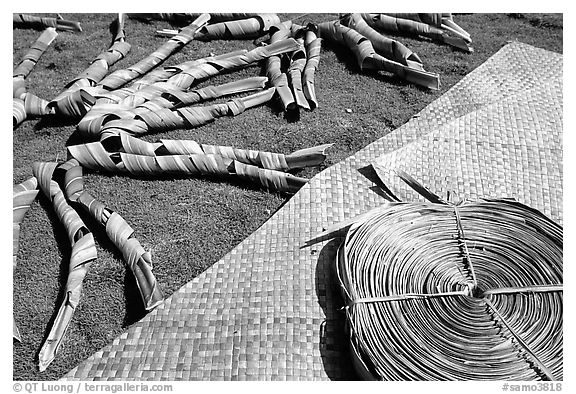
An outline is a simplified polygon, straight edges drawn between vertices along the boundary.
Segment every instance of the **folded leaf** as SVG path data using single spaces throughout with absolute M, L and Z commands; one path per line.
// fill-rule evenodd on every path
M 78 128 L 80 135 L 90 139 L 105 139 L 107 135 L 115 135 L 119 131 L 124 131 L 134 135 L 139 135 L 182 128 L 195 128 L 209 123 L 222 116 L 235 116 L 252 107 L 265 103 L 271 99 L 275 89 L 271 88 L 258 93 L 241 98 L 237 98 L 224 103 L 215 104 L 207 106 L 190 106 L 172 110 L 165 108 L 161 108 L 155 111 L 148 111 L 136 116 L 132 119 L 121 119 L 117 116 L 111 116 L 99 122 L 93 123 L 84 123 L 82 128 Z
M 290 63 L 288 69 L 288 74 L 295 101 L 298 106 L 309 110 L 310 107 L 303 92 L 302 81 L 302 74 L 306 65 L 307 60 L 306 55 L 306 51 L 304 45 L 304 38 L 305 30 L 301 28 L 295 35 L 297 41 L 301 46 L 299 49 L 291 53 L 290 58 Z
M 13 25 L 19 27 L 28 27 L 38 29 L 44 29 L 50 27 L 62 31 L 72 31 L 81 32 L 82 30 L 80 22 L 50 17 L 41 17 L 25 14 L 13 14 Z
M 118 70 L 112 73 L 102 80 L 99 85 L 108 90 L 112 90 L 117 89 L 131 81 L 145 74 L 163 62 L 176 51 L 179 50 L 193 40 L 197 32 L 209 19 L 209 14 L 203 14 L 189 25 L 182 29 L 179 34 L 169 39 L 168 41 L 155 51 L 137 63 L 125 69 Z
M 312 28 L 308 28 L 307 32 L 306 32 L 304 41 L 306 52 L 306 57 L 307 59 L 302 78 L 303 80 L 303 91 L 305 96 L 309 103 L 311 109 L 318 108 L 318 102 L 316 96 L 314 80 L 315 73 L 318 67 L 320 58 L 321 44 L 321 39 L 317 37 L 316 33 L 317 31 L 316 27 Z
M 63 225 L 72 248 L 69 266 L 68 276 L 64 290 L 64 297 L 49 333 L 41 348 L 39 355 L 39 368 L 42 373 L 54 359 L 63 339 L 67 329 L 80 300 L 82 289 L 82 283 L 92 262 L 97 256 L 93 235 L 87 228 L 74 209 L 67 204 L 64 194 L 57 182 L 52 179 L 58 163 L 36 162 L 33 166 L 33 172 L 38 181 L 40 188 L 52 203 L 57 216 Z
M 409 67 L 421 70 L 423 69 L 421 59 L 413 52 L 397 40 L 392 39 L 381 34 L 366 23 L 361 14 L 354 13 L 347 16 L 341 20 L 343 24 L 355 30 L 370 40 L 375 50 L 380 54 L 388 59 L 398 62 Z
M 158 156 L 146 156 L 124 153 L 113 153 L 107 152 L 100 141 L 86 144 L 69 146 L 68 153 L 84 167 L 99 171 L 127 173 L 132 175 L 145 177 L 173 175 L 184 176 L 195 176 L 208 175 L 227 178 L 237 178 L 259 184 L 270 190 L 282 192 L 293 193 L 306 183 L 307 179 L 294 176 L 288 173 L 274 170 L 264 169 L 228 158 L 213 154 L 170 155 Z
M 471 41 L 470 35 L 452 21 L 452 18 L 442 17 L 440 26 L 435 22 L 431 24 L 426 23 L 416 20 L 405 19 L 387 14 L 372 14 L 364 13 L 360 15 L 370 26 L 379 31 L 384 31 L 425 36 L 469 52 L 473 52 L 473 48 L 469 45 Z
M 20 225 L 23 220 L 26 213 L 35 199 L 38 193 L 37 186 L 37 180 L 34 176 L 25 181 L 13 186 L 13 268 L 15 268 L 17 263 L 17 256 L 19 248 L 19 243 Z M 16 324 L 15 319 L 13 319 L 13 338 L 20 342 L 21 342 L 21 336 Z
M 103 141 L 105 146 L 112 146 L 118 151 L 131 154 L 149 156 L 208 154 L 217 155 L 227 158 L 233 159 L 242 163 L 279 171 L 287 171 L 321 164 L 326 158 L 325 150 L 333 144 L 327 144 L 301 150 L 288 155 L 277 153 L 245 149 L 239 149 L 228 146 L 201 144 L 192 140 L 175 140 L 163 139 L 153 143 L 142 140 L 120 131 L 115 137 L 110 137 Z
M 341 25 L 337 20 L 330 22 L 324 22 L 318 25 L 319 33 L 322 38 L 337 42 L 346 45 L 354 54 L 361 70 L 381 70 L 390 72 L 413 83 L 432 89 L 439 89 L 439 76 L 425 71 L 411 68 L 397 62 L 389 60 L 377 54 L 369 40 L 361 34 L 354 30 Z
M 196 39 L 205 41 L 223 39 L 240 39 L 255 38 L 261 36 L 265 32 L 273 25 L 280 22 L 279 17 L 275 14 L 260 14 L 249 18 L 225 21 L 207 25 L 201 28 L 196 35 Z
M 159 305 L 163 300 L 162 292 L 152 271 L 152 263 L 151 254 L 145 250 L 134 236 L 134 231 L 121 216 L 97 200 L 84 189 L 82 174 L 82 168 L 75 159 L 71 159 L 59 167 L 65 171 L 65 193 L 68 200 L 75 202 L 91 215 L 98 222 L 105 227 L 108 237 L 121 252 L 126 263 L 134 276 L 146 310 L 149 311 Z
M 279 98 L 280 98 L 284 111 L 293 109 L 296 106 L 294 97 L 288 83 L 288 78 L 286 73 L 281 70 L 281 53 L 268 58 L 266 62 L 266 74 L 270 81 L 271 85 L 275 87 Z M 291 36 L 291 31 L 292 21 L 287 21 L 271 26 L 270 33 L 269 46 L 274 45 L 287 39 Z M 296 50 L 300 48 L 295 48 L 292 50 Z
M 13 72 L 13 77 L 19 77 L 26 78 L 37 63 L 39 59 L 47 49 L 58 34 L 54 28 L 50 27 L 45 29 L 24 56 Z
M 125 57 L 130 50 L 131 46 L 125 41 L 124 26 L 124 19 L 121 13 L 117 18 L 113 23 L 115 30 L 115 34 L 112 44 L 108 50 L 102 53 L 92 62 L 88 68 L 67 84 L 64 90 L 47 105 L 55 110 L 53 111 L 58 115 L 77 118 L 84 116 L 89 109 L 95 104 L 95 99 L 83 88 L 96 86 L 108 72 L 111 66 Z

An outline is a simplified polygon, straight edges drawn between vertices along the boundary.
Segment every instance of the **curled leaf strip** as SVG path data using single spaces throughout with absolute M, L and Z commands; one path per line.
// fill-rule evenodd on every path
M 366 23 L 361 14 L 354 13 L 342 19 L 343 24 L 355 30 L 370 40 L 375 50 L 380 54 L 388 59 L 395 61 L 409 67 L 421 70 L 423 70 L 422 61 L 417 55 L 397 40 L 392 39 L 381 34 Z
M 196 33 L 209 19 L 209 14 L 202 14 L 193 22 L 184 28 L 175 36 L 170 39 L 158 49 L 137 63 L 125 69 L 115 71 L 102 80 L 99 84 L 107 90 L 113 90 L 117 89 L 139 77 L 142 76 L 163 62 L 175 52 L 179 50 L 193 40 Z
M 26 214 L 36 197 L 38 192 L 37 187 L 37 180 L 34 176 L 13 187 L 13 234 L 13 268 L 16 267 L 17 261 L 17 256 L 19 248 L 19 242 L 20 226 Z M 15 321 L 13 318 L 13 338 L 20 342 L 21 342 L 21 336 Z
M 148 312 L 163 302 L 163 296 L 152 270 L 152 258 L 150 252 L 145 251 L 138 240 L 134 236 L 134 231 L 121 216 L 97 200 L 85 190 L 83 183 L 82 168 L 75 159 L 71 159 L 59 167 L 66 172 L 64 176 L 65 184 L 65 193 L 68 200 L 75 202 L 87 212 L 104 227 L 109 238 L 122 253 L 124 260 L 134 276 L 145 308 Z
M 381 70 L 390 72 L 410 82 L 432 89 L 439 89 L 439 75 L 406 66 L 400 63 L 387 59 L 376 53 L 370 41 L 361 34 L 354 30 L 342 25 L 337 21 L 332 22 L 324 22 L 318 25 L 318 29 L 321 37 L 336 42 L 346 45 L 354 54 L 361 70 Z
M 35 162 L 33 166 L 33 172 L 38 181 L 41 190 L 51 202 L 58 218 L 63 225 L 72 248 L 69 265 L 68 277 L 64 289 L 64 297 L 46 340 L 42 345 L 39 355 L 39 368 L 42 373 L 54 359 L 61 344 L 74 313 L 80 301 L 83 281 L 93 260 L 97 257 L 96 249 L 92 233 L 87 228 L 74 209 L 69 206 L 59 184 L 52 178 L 57 167 L 57 163 Z
M 258 37 L 268 30 L 270 26 L 280 22 L 279 17 L 275 14 L 260 14 L 249 18 L 224 21 L 213 24 L 209 24 L 201 28 L 196 35 L 196 39 L 206 41 L 224 39 L 245 39 Z
M 279 171 L 264 169 L 232 159 L 213 154 L 168 155 L 158 156 L 146 156 L 124 153 L 109 153 L 99 141 L 87 144 L 68 146 L 68 153 L 84 167 L 98 171 L 119 172 L 143 177 L 172 175 L 183 176 L 198 176 L 207 175 L 228 178 L 237 178 L 259 184 L 267 189 L 283 192 L 294 193 L 309 180 Z
M 50 27 L 62 31 L 69 31 L 82 32 L 82 30 L 80 22 L 51 17 L 40 17 L 27 14 L 13 14 L 13 25 L 19 27 L 28 27 L 36 29 L 44 29 Z
M 119 151 L 131 154 L 147 156 L 186 155 L 198 154 L 217 155 L 243 163 L 271 170 L 286 171 L 319 165 L 326 159 L 325 151 L 333 144 L 327 144 L 299 150 L 287 155 L 277 153 L 245 149 L 239 149 L 228 146 L 201 144 L 192 140 L 175 140 L 163 139 L 153 143 L 147 142 L 124 133 L 120 133 L 114 138 L 108 138 L 105 142 L 112 145 Z

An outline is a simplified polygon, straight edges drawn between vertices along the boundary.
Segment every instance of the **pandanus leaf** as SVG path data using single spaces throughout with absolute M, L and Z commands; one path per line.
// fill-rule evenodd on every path
M 376 53 L 370 41 L 361 34 L 354 30 L 344 26 L 337 21 L 331 22 L 324 22 L 318 25 L 319 32 L 321 37 L 344 45 L 350 49 L 355 55 L 358 65 L 361 70 L 383 70 L 394 74 L 410 82 L 432 89 L 439 89 L 439 76 L 436 74 L 408 67 L 400 63 L 387 59 Z
M 120 60 L 124 58 L 129 51 L 131 47 L 129 43 L 125 42 L 124 25 L 124 17 L 120 14 L 112 24 L 114 36 L 112 44 L 107 51 L 102 53 L 90 64 L 88 68 L 67 84 L 64 90 L 47 105 L 53 109 L 56 114 L 68 117 L 79 118 L 85 115 L 88 110 L 96 103 L 95 98 L 84 88 L 96 86 L 105 76 L 109 71 L 110 67 Z
M 15 268 L 17 263 L 17 256 L 19 248 L 19 244 L 20 226 L 26 214 L 36 197 L 38 192 L 37 185 L 37 180 L 34 176 L 25 181 L 13 186 L 13 268 Z M 13 318 L 13 338 L 21 342 L 21 335 L 16 324 L 16 322 Z
M 151 254 L 145 250 L 134 236 L 134 231 L 126 221 L 118 214 L 97 200 L 85 190 L 82 175 L 82 168 L 75 159 L 70 159 L 59 167 L 65 172 L 64 178 L 65 182 L 65 193 L 68 200 L 75 202 L 105 228 L 106 233 L 115 246 L 120 250 L 127 265 L 133 274 L 146 310 L 151 310 L 160 304 L 163 300 L 163 296 L 152 270 L 152 261 Z
M 82 30 L 80 22 L 51 17 L 40 17 L 27 14 L 13 14 L 13 25 L 17 27 L 28 27 L 38 29 L 44 29 L 50 27 L 60 31 L 70 31 L 81 32 Z
M 80 301 L 83 281 L 93 260 L 97 257 L 96 249 L 92 233 L 87 228 L 76 212 L 66 201 L 64 194 L 59 185 L 53 178 L 54 172 L 57 167 L 57 163 L 37 162 L 33 164 L 33 172 L 38 181 L 41 190 L 51 202 L 57 216 L 64 227 L 72 248 L 69 264 L 68 276 L 63 292 L 64 296 L 48 335 L 41 348 L 39 355 L 39 368 L 42 373 L 54 359 Z

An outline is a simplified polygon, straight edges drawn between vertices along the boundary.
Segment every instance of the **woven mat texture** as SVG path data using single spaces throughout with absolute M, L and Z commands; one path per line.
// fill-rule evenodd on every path
M 388 169 L 401 168 L 444 197 L 448 190 L 462 197 L 514 197 L 539 209 L 558 221 L 562 222 L 562 55 L 519 43 L 510 43 L 404 125 L 350 157 L 318 174 L 260 228 L 209 269 L 177 291 L 160 306 L 108 345 L 64 376 L 64 380 L 316 380 L 355 378 L 349 355 L 340 298 L 332 271 L 337 241 L 323 242 L 302 249 L 303 244 L 328 226 L 376 207 L 384 201 L 362 169 L 374 162 Z M 396 194 L 406 200 L 417 199 L 391 174 L 387 180 Z

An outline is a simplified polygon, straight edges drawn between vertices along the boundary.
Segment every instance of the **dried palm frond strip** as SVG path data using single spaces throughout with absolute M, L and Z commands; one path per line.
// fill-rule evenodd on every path
M 274 94 L 274 88 L 270 88 L 261 92 L 241 98 L 233 99 L 225 103 L 220 103 L 207 106 L 192 106 L 184 107 L 174 110 L 163 108 L 156 111 L 148 111 L 137 116 L 133 119 L 120 119 L 107 121 L 106 117 L 101 117 L 99 121 L 91 122 L 82 128 L 78 127 L 79 134 L 92 139 L 105 139 L 107 134 L 115 135 L 119 131 L 124 131 L 134 135 L 139 135 L 182 128 L 195 128 L 209 123 L 222 116 L 236 116 L 248 109 L 268 102 Z
M 82 118 L 81 122 L 85 122 L 91 119 L 101 116 L 109 111 L 114 112 L 120 109 L 125 110 L 131 109 L 146 100 L 148 96 L 152 95 L 159 90 L 153 85 L 156 83 L 164 83 L 170 78 L 182 70 L 179 68 L 186 68 L 213 60 L 218 60 L 247 53 L 247 50 L 238 50 L 220 55 L 188 61 L 176 66 L 158 68 L 151 71 L 128 87 L 124 87 L 113 91 L 108 91 L 101 87 L 88 87 L 83 89 L 88 93 L 96 100 L 95 104 L 86 115 Z M 148 88 L 151 90 L 147 93 L 139 93 L 139 91 Z M 109 104 L 117 104 L 120 106 L 109 106 Z M 176 90 L 180 87 L 174 87 Z
M 318 28 L 319 33 L 322 38 L 346 45 L 354 54 L 361 70 L 381 70 L 390 72 L 410 82 L 432 89 L 439 89 L 439 76 L 436 74 L 409 67 L 397 62 L 387 59 L 376 53 L 370 41 L 361 34 L 354 30 L 344 26 L 337 21 L 319 23 Z
M 176 140 L 162 139 L 157 142 L 151 143 L 134 137 L 126 133 L 120 133 L 114 138 L 110 137 L 103 141 L 109 152 L 113 147 L 115 151 L 138 155 L 151 156 L 182 155 L 202 154 L 217 155 L 237 161 L 267 169 L 281 171 L 286 171 L 319 165 L 326 159 L 325 151 L 333 144 L 327 144 L 299 150 L 287 155 L 278 153 L 236 148 L 225 146 L 201 144 L 193 140 Z
M 434 19 L 436 21 L 432 24 L 425 23 L 416 19 L 412 20 L 399 17 L 392 16 L 392 14 L 378 14 L 362 13 L 362 17 L 370 26 L 379 31 L 395 32 L 425 36 L 437 41 L 450 45 L 469 52 L 473 52 L 471 45 L 471 39 L 468 33 L 453 22 L 452 18 L 442 17 L 429 18 L 424 20 Z M 446 23 L 437 23 L 438 18 Z
M 160 81 L 145 85 L 136 83 L 129 88 L 111 92 L 107 97 L 128 109 L 142 104 L 167 86 L 172 84 L 175 89 L 186 90 L 199 81 L 224 73 L 255 65 L 260 61 L 274 55 L 294 51 L 300 46 L 294 39 L 287 39 L 269 46 L 256 48 L 249 51 L 238 51 L 188 62 L 177 66 L 165 67 L 166 72 L 172 75 L 164 81 Z M 89 113 L 84 120 L 90 119 L 93 115 Z M 95 105 L 94 109 L 101 112 Z M 161 87 L 155 86 L 159 82 Z M 115 101 L 114 96 L 119 97 Z
M 271 26 L 280 22 L 279 17 L 275 14 L 259 14 L 256 16 L 244 19 L 229 20 L 203 26 L 196 34 L 195 39 L 204 41 L 226 39 L 245 39 L 258 37 L 268 30 Z
M 131 18 L 135 19 L 148 20 L 152 19 L 157 20 L 162 20 L 177 23 L 190 23 L 201 15 L 200 13 L 130 13 L 126 14 Z M 213 22 L 218 22 L 250 18 L 262 15 L 258 13 L 210 13 L 210 20 Z
M 24 56 L 13 72 L 13 77 L 15 78 L 20 77 L 25 79 L 36 65 L 42 55 L 48 48 L 58 34 L 54 28 L 46 28 L 41 34 Z M 21 98 L 20 96 L 14 95 L 14 97 Z
M 23 220 L 25 215 L 38 194 L 37 185 L 37 180 L 34 176 L 25 181 L 13 186 L 13 268 L 16 267 L 17 261 L 17 257 L 19 246 L 20 225 Z M 13 320 L 13 338 L 20 342 L 21 342 L 21 336 L 14 319 Z
M 291 29 L 293 37 L 297 40 L 301 47 L 290 54 L 290 63 L 288 67 L 288 75 L 295 101 L 297 106 L 306 109 L 311 110 L 303 90 L 302 75 L 307 62 L 306 51 L 304 44 L 304 36 L 306 32 L 305 28 L 298 25 L 293 24 Z
M 74 209 L 67 204 L 65 196 L 57 182 L 52 179 L 58 163 L 35 162 L 33 166 L 33 174 L 38 180 L 40 188 L 52 203 L 57 216 L 64 227 L 72 247 L 68 275 L 64 290 L 64 297 L 49 333 L 41 348 L 39 355 L 39 368 L 42 373 L 54 359 L 75 311 L 79 304 L 82 290 L 83 281 L 93 260 L 97 258 L 97 253 L 93 236 Z
M 14 128 L 25 120 L 29 116 L 43 115 L 48 113 L 47 106 L 47 101 L 40 98 L 27 92 L 26 84 L 25 80 L 37 63 L 40 58 L 58 34 L 55 29 L 50 27 L 45 30 L 34 43 L 24 56 L 13 72 L 13 126 Z
M 264 169 L 218 155 L 210 154 L 175 155 L 155 156 L 146 156 L 117 152 L 111 153 L 106 151 L 101 142 L 95 142 L 86 144 L 69 146 L 68 151 L 71 157 L 77 160 L 82 166 L 93 170 L 100 171 L 127 173 L 136 176 L 150 177 L 155 176 L 200 176 L 205 175 L 228 178 L 236 178 L 258 184 L 269 190 L 290 193 L 295 193 L 309 180 L 279 171 Z
M 404 45 L 398 41 L 385 36 L 369 26 L 360 13 L 354 13 L 348 15 L 341 19 L 341 22 L 346 26 L 355 30 L 370 40 L 376 52 L 389 59 L 400 63 L 409 67 L 422 70 L 423 68 L 421 59 L 413 52 Z
M 409 20 L 434 26 L 448 31 L 464 39 L 468 42 L 471 42 L 470 34 L 453 21 L 453 17 L 451 13 L 384 13 L 384 14 L 400 20 Z
M 226 96 L 258 90 L 262 90 L 265 86 L 267 81 L 267 77 L 251 77 L 244 79 L 220 85 L 210 85 L 202 88 L 185 91 L 171 84 L 165 83 L 157 83 L 143 90 L 134 96 L 140 101 L 145 101 L 134 108 L 121 102 L 116 105 L 105 105 L 96 107 L 85 122 L 91 119 L 95 115 L 99 113 L 103 116 L 112 114 L 120 118 L 133 118 L 137 116 L 162 109 L 171 109 L 183 107 Z
M 17 98 L 13 98 L 13 128 L 15 128 L 26 119 L 26 112 L 25 107 L 24 100 Z
M 114 90 L 119 88 L 139 77 L 142 76 L 163 62 L 175 52 L 179 50 L 193 40 L 198 31 L 209 19 L 209 14 L 203 14 L 189 25 L 185 27 L 175 36 L 170 39 L 158 49 L 137 63 L 125 69 L 115 71 L 102 80 L 99 85 L 108 90 Z
M 299 48 L 297 41 L 292 38 L 287 38 L 269 45 L 255 48 L 243 54 L 236 56 L 208 62 L 202 64 L 194 65 L 189 68 L 183 68 L 179 73 L 168 79 L 167 82 L 178 86 L 183 89 L 187 89 L 197 82 L 222 73 L 233 71 L 253 65 L 260 61 L 276 55 L 292 52 Z
M 159 285 L 152 271 L 152 257 L 150 252 L 146 251 L 134 236 L 134 231 L 126 221 L 117 213 L 98 201 L 84 189 L 82 173 L 82 168 L 75 159 L 71 159 L 59 166 L 65 173 L 64 177 L 65 183 L 65 194 L 67 199 L 77 203 L 104 227 L 109 238 L 121 252 L 125 261 L 135 278 L 145 308 L 148 312 L 163 302 L 163 296 Z
M 23 100 L 18 98 L 13 98 L 13 127 L 15 127 L 21 123 L 27 118 L 40 116 L 48 114 L 49 110 L 47 109 L 48 101 L 41 98 L 29 92 L 25 92 Z
M 62 31 L 69 31 L 82 32 L 82 30 L 80 22 L 67 20 L 60 17 L 56 18 L 52 17 L 40 17 L 27 14 L 13 14 L 13 25 L 17 27 L 29 27 L 37 29 L 44 29 L 50 27 Z
M 120 13 L 112 24 L 114 31 L 114 35 L 112 44 L 107 51 L 100 54 L 90 65 L 87 69 L 66 85 L 65 89 L 47 105 L 58 115 L 78 118 L 84 116 L 91 107 L 96 103 L 95 99 L 84 89 L 87 87 L 92 87 L 97 85 L 109 71 L 110 67 L 120 60 L 124 58 L 129 51 L 131 47 L 129 43 L 125 42 L 124 23 L 124 15 Z
M 282 63 L 280 54 L 275 55 L 271 56 L 266 60 L 266 74 L 270 81 L 270 84 L 275 87 L 278 96 L 285 111 L 293 109 L 295 106 L 295 100 L 292 92 L 289 86 L 287 74 L 281 70 Z M 276 45 L 278 42 L 282 42 L 290 38 L 292 22 L 290 21 L 283 22 L 273 25 L 269 30 L 270 35 L 269 46 Z M 298 48 L 293 49 L 297 50 Z
M 302 77 L 303 83 L 303 91 L 305 96 L 309 103 L 311 109 L 317 108 L 318 106 L 316 95 L 314 80 L 315 73 L 318 67 L 320 59 L 321 43 L 321 39 L 317 37 L 317 27 L 314 25 L 309 25 L 305 34 L 304 41 L 306 52 L 306 64 L 304 68 Z
M 447 204 L 394 202 L 372 211 L 350 226 L 337 254 L 337 273 L 347 305 L 346 314 L 355 366 L 363 378 L 383 380 L 511 380 L 562 379 L 562 262 L 563 232 L 561 227 L 534 209 L 510 200 L 484 199 L 476 202 L 465 202 L 457 206 Z

